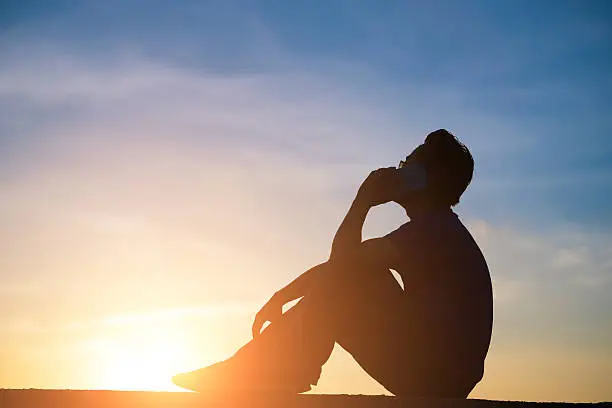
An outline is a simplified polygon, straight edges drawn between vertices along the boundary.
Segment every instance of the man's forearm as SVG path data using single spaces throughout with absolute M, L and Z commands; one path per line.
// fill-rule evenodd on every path
M 327 267 L 327 263 L 323 263 L 311 268 L 304 272 L 290 283 L 286 286 L 274 294 L 277 300 L 283 304 L 299 298 L 305 295 L 309 289 L 316 282 Z
M 349 210 L 337 231 L 334 238 L 330 256 L 330 260 L 334 260 L 339 258 L 343 258 L 346 253 L 351 253 L 359 247 L 362 241 L 362 228 L 370 208 L 370 205 L 364 205 L 356 199 L 352 204 Z
M 351 253 L 359 247 L 362 241 L 362 229 L 370 207 L 369 205 L 365 205 L 356 199 L 352 204 L 336 233 L 332 244 L 332 248 L 329 260 L 332 261 L 344 257 L 344 254 Z M 326 262 L 309 269 L 303 273 L 286 286 L 273 295 L 276 300 L 284 304 L 305 295 L 309 289 L 319 278 L 330 265 Z

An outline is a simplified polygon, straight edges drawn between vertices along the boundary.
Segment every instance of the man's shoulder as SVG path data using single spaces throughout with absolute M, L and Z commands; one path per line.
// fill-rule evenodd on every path
M 434 213 L 406 222 L 394 230 L 382 237 L 393 242 L 395 245 L 404 246 L 408 245 L 413 246 L 435 246 L 442 245 L 446 247 L 449 243 L 449 240 L 459 245 L 459 242 L 472 242 L 473 238 L 456 213 L 449 211 Z

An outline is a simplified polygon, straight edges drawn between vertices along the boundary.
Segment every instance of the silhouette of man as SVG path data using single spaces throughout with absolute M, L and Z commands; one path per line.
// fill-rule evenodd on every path
M 482 377 L 492 329 L 492 295 L 490 275 L 484 258 L 478 246 L 452 209 L 470 182 L 473 174 L 473 159 L 468 149 L 446 130 L 440 129 L 431 133 L 397 168 L 383 168 L 373 171 L 362 184 L 348 212 L 335 235 L 328 261 L 310 269 L 272 296 L 257 314 L 253 326 L 253 339 L 229 359 L 205 368 L 175 376 L 172 380 L 179 386 L 197 391 L 220 392 L 230 391 L 292 393 L 306 392 L 318 381 L 322 366 L 328 358 L 336 342 L 351 354 L 364 370 L 395 395 L 450 397 L 465 398 Z M 362 226 L 371 207 L 394 201 L 404 208 L 410 220 L 386 236 L 362 241 Z M 406 188 L 406 169 L 423 170 L 425 183 L 417 188 Z M 283 314 L 282 305 L 299 298 L 299 302 Z M 404 285 L 403 290 L 389 270 L 398 271 Z M 265 322 L 272 323 L 260 333 Z

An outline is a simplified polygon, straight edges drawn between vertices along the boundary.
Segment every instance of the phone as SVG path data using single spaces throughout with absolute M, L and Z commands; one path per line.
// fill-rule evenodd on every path
M 403 181 L 403 193 L 413 192 L 425 188 L 427 185 L 427 174 L 425 169 L 420 163 L 416 162 L 410 162 L 405 164 L 398 169 L 402 177 Z

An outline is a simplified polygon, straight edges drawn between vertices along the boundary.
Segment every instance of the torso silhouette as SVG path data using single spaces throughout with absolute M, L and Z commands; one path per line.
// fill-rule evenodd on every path
M 427 214 L 412 220 L 386 236 L 398 250 L 398 257 L 390 267 L 398 272 L 402 277 L 408 307 L 407 324 L 417 339 L 419 353 L 417 357 L 430 372 L 443 372 L 452 377 L 456 376 L 476 384 L 482 377 L 484 362 L 491 338 L 493 311 L 491 280 L 485 260 L 477 244 L 454 212 L 445 210 Z

